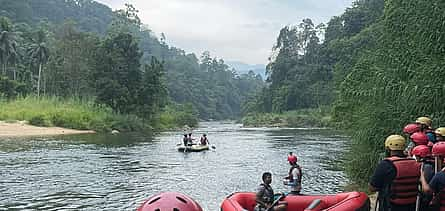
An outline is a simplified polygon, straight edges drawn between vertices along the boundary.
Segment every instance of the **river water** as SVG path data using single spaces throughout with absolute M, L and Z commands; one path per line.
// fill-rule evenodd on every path
M 347 138 L 327 129 L 283 128 L 245 128 L 232 122 L 201 122 L 199 127 L 193 131 L 197 139 L 203 133 L 207 133 L 210 143 L 215 149 L 202 152 L 177 152 L 176 147 L 182 137 L 182 131 L 161 133 L 155 137 L 149 137 L 139 134 L 66 136 L 49 138 L 11 139 L 0 140 L 0 210 L 134 210 L 150 195 L 163 191 L 178 191 L 190 196 L 200 204 L 204 210 L 217 211 L 223 199 L 231 193 L 238 191 L 254 191 L 261 182 L 261 174 L 267 170 L 273 174 L 272 188 L 276 191 L 287 191 L 281 180 L 288 173 L 287 153 L 292 150 L 298 157 L 298 162 L 303 168 L 303 194 L 323 194 L 340 192 L 347 181 L 343 172 L 338 168 L 342 164 L 338 161 L 344 149 Z

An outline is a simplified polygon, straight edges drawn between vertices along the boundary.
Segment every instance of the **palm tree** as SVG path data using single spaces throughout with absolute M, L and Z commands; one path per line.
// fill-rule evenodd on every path
M 17 35 L 14 31 L 13 33 L 11 25 L 8 18 L 3 17 L 1 18 L 0 19 L 0 61 L 2 64 L 2 74 L 6 76 L 6 72 L 8 61 L 10 61 L 14 62 L 17 57 Z
M 38 76 L 37 91 L 37 95 L 39 98 L 40 92 L 40 87 L 42 71 L 42 66 L 48 61 L 49 55 L 49 49 L 47 46 L 46 39 L 46 35 L 45 31 L 41 30 L 40 29 L 37 33 L 37 38 L 31 46 L 29 50 L 29 53 L 32 59 L 38 63 L 39 69 Z

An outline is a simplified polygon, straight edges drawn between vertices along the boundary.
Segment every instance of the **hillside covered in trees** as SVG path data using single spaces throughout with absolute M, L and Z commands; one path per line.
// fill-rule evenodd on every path
M 0 0 L 1 31 L 2 35 L 1 40 L 0 63 L 2 64 L 0 93 L 3 97 L 12 98 L 18 95 L 34 94 L 38 95 L 95 99 L 96 102 L 109 106 L 116 112 L 133 114 L 149 119 L 161 111 L 183 110 L 202 119 L 219 119 L 234 118 L 240 114 L 242 101 L 264 85 L 261 77 L 252 73 L 238 75 L 220 59 L 211 56 L 209 52 L 204 52 L 199 56 L 168 45 L 164 34 L 159 38 L 145 25 L 139 20 L 137 9 L 127 4 L 125 9 L 113 11 L 106 6 L 91 0 L 52 0 L 44 1 L 16 0 Z
M 326 25 L 322 24 L 316 26 L 310 19 L 305 19 L 297 26 L 286 26 L 281 30 L 274 48 L 274 52 L 267 67 L 267 86 L 257 95 L 244 105 L 245 113 L 282 113 L 304 109 L 316 109 L 328 107 L 332 118 L 331 124 L 352 136 L 351 150 L 346 157 L 347 171 L 353 180 L 365 185 L 374 169 L 374 165 L 381 159 L 380 154 L 384 149 L 383 144 L 386 137 L 391 134 L 401 134 L 403 127 L 420 116 L 428 116 L 432 118 L 434 127 L 444 126 L 445 114 L 442 106 L 445 102 L 443 80 L 445 76 L 444 66 L 445 50 L 445 2 L 436 0 L 432 1 L 402 0 L 389 1 L 379 0 L 358 0 L 341 15 L 332 17 Z

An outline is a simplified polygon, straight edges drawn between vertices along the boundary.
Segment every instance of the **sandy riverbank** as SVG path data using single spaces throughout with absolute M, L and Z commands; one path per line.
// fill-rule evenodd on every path
M 22 137 L 45 136 L 63 135 L 78 134 L 84 134 L 95 133 L 95 131 L 89 130 L 77 130 L 58 127 L 40 127 L 29 125 L 24 122 L 8 123 L 0 121 L 0 138 L 11 137 Z

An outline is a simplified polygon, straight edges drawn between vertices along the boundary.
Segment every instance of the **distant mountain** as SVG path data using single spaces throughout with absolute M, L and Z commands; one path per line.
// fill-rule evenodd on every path
M 225 61 L 226 64 L 235 69 L 238 74 L 245 74 L 249 72 L 251 70 L 256 74 L 260 74 L 264 80 L 265 78 L 265 73 L 266 69 L 265 65 L 262 64 L 258 64 L 252 65 L 237 61 Z

